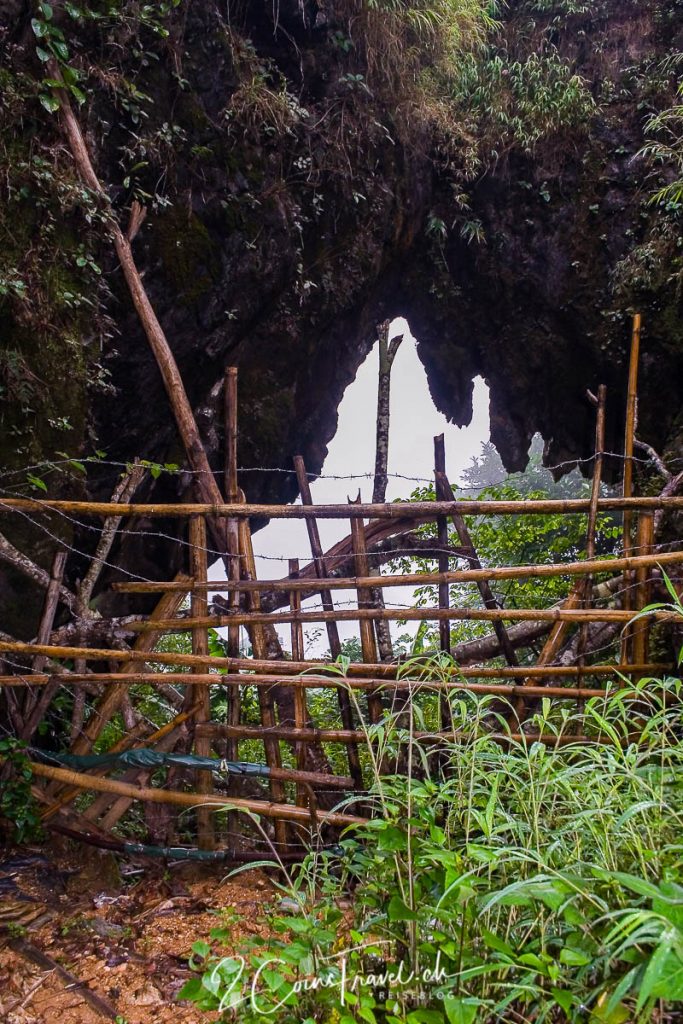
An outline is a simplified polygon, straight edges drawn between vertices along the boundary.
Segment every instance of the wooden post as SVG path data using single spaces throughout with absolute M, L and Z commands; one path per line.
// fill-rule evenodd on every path
M 243 519 L 239 523 L 239 545 L 242 556 L 242 576 L 246 579 L 256 580 L 255 562 L 249 520 Z M 273 728 L 277 725 L 273 698 L 269 689 L 259 687 L 258 694 L 262 729 Z M 260 624 L 255 624 L 250 627 L 250 636 L 254 657 L 258 659 L 266 658 L 268 653 L 263 628 Z M 263 736 L 266 763 L 272 768 L 281 769 L 281 757 L 278 739 Z M 285 789 L 283 783 L 279 780 L 271 778 L 269 783 L 272 800 L 281 803 L 285 801 Z M 284 820 L 278 819 L 275 823 L 275 839 L 282 850 L 287 843 L 287 829 Z M 248 593 L 248 604 L 251 611 L 258 612 L 260 608 L 260 595 L 257 590 Z
M 228 503 L 235 503 L 239 497 L 237 474 L 237 445 L 238 423 L 237 413 L 238 397 L 238 368 L 230 365 L 226 370 L 224 386 L 224 426 L 225 440 L 224 463 L 224 487 Z M 226 525 L 227 553 L 226 570 L 230 582 L 239 582 L 241 577 L 239 531 L 238 520 L 229 518 Z M 240 725 L 241 711 L 241 691 L 239 687 L 229 687 L 227 693 L 226 724 L 236 726 Z M 228 626 L 227 641 L 227 652 L 229 657 L 239 657 L 240 626 Z M 228 760 L 238 760 L 239 747 L 237 738 L 229 737 L 226 741 L 226 755 Z M 236 612 L 240 606 L 240 591 L 233 590 L 228 593 L 228 609 Z M 229 812 L 227 821 L 230 840 L 238 825 L 237 812 Z
M 207 531 L 204 517 L 191 515 L 189 523 L 189 539 L 191 554 L 191 574 L 196 581 L 204 582 L 207 578 Z M 209 806 L 200 806 L 197 810 L 198 845 L 200 849 L 209 850 L 215 849 L 215 833 L 212 813 Z M 199 704 L 199 709 L 195 717 L 195 724 L 211 721 L 210 687 L 192 687 L 189 701 L 190 705 Z M 192 630 L 192 653 L 208 659 L 203 671 L 209 672 L 211 666 L 209 660 L 208 631 L 207 627 L 200 627 Z M 199 617 L 208 614 L 207 593 L 193 590 L 191 596 L 191 614 Z M 212 773 L 198 770 L 195 774 L 195 791 L 200 794 L 210 794 L 214 791 Z M 211 741 L 207 737 L 196 735 L 194 743 L 195 753 L 199 756 L 211 756 Z
M 448 542 L 448 534 L 447 519 L 444 515 L 436 518 L 437 543 L 440 550 L 438 558 L 438 572 L 445 572 L 449 571 L 449 557 L 447 552 Z M 438 491 L 437 474 L 446 475 L 445 447 L 444 434 L 434 437 L 434 455 L 435 497 Z M 451 623 L 446 620 L 439 620 L 440 651 L 451 656 Z M 441 727 L 445 729 L 451 725 L 450 705 L 447 694 L 442 694 L 440 701 Z M 438 592 L 439 608 L 448 609 L 450 601 L 450 589 L 448 583 L 439 583 Z
M 599 385 L 597 397 L 588 392 L 589 399 L 596 408 L 596 417 L 593 474 L 591 489 L 590 507 L 588 517 L 586 539 L 586 558 L 589 562 L 595 558 L 596 546 L 596 529 L 604 455 L 605 437 L 606 385 Z M 580 664 L 584 663 L 584 654 L 588 641 L 590 625 L 586 623 L 581 628 L 579 639 L 578 655 Z M 584 579 L 584 607 L 590 607 L 592 602 L 592 595 L 593 577 L 589 573 Z
M 237 462 L 237 368 L 231 365 L 226 371 L 224 395 L 225 445 L 225 460 L 224 481 L 227 503 L 235 503 L 238 499 Z M 228 544 L 228 578 L 232 581 L 240 581 L 239 548 L 239 534 L 237 520 L 228 518 L 226 531 Z M 239 656 L 239 627 L 229 627 L 228 632 L 228 654 L 234 657 Z M 239 607 L 239 593 L 231 592 L 228 601 L 230 609 Z
M 327 571 L 317 522 L 314 517 L 306 518 L 306 524 L 315 572 L 318 579 L 327 579 Z M 296 455 L 293 460 L 302 503 L 309 506 L 313 504 L 308 477 L 303 459 L 300 455 Z M 344 729 L 352 730 L 356 727 L 350 698 L 345 689 L 340 686 L 337 690 L 338 705 Z M 357 789 L 363 789 L 362 770 L 357 746 L 351 744 L 348 749 L 347 754 L 350 774 Z M 326 626 L 332 660 L 338 660 L 342 650 L 337 623 L 333 621 L 327 621 Z M 322 606 L 325 612 L 335 611 L 330 589 L 321 588 L 319 592 Z
M 627 397 L 624 446 L 623 491 L 623 498 L 633 497 L 633 458 L 635 435 L 637 420 L 637 393 L 641 327 L 641 313 L 636 313 L 633 318 Z M 623 516 L 623 555 L 628 558 L 632 553 L 632 538 L 631 534 L 633 517 L 630 509 L 625 509 Z M 630 609 L 632 604 L 630 587 L 633 581 L 632 573 L 626 572 L 624 582 L 624 591 L 622 605 L 624 609 Z M 628 631 L 624 631 L 621 650 L 623 664 L 629 660 L 631 646 Z
M 237 406 L 238 392 L 237 388 L 238 370 L 236 366 L 229 366 L 226 370 L 224 395 L 225 441 L 225 490 L 228 503 L 235 503 L 238 499 L 237 464 Z
M 647 619 L 643 619 L 635 623 L 632 630 L 632 654 L 634 664 L 644 664 L 648 658 L 649 634 L 649 623 Z M 637 553 L 647 555 L 652 552 L 654 545 L 654 516 L 650 513 L 644 512 L 638 517 L 637 540 Z M 635 604 L 636 610 L 642 610 L 650 601 L 650 594 L 649 571 L 647 567 L 643 567 L 636 570 L 635 578 L 636 582 Z
M 356 576 L 368 576 L 368 563 L 363 522 L 359 519 L 352 518 L 350 524 Z M 365 662 L 376 663 L 378 658 L 372 621 L 366 618 L 359 618 L 362 655 Z M 379 694 L 368 692 L 368 711 L 371 724 L 378 724 L 382 719 L 383 715 L 382 700 Z M 372 606 L 372 599 L 370 589 L 358 587 L 357 592 L 358 609 L 365 609 Z M 356 501 L 360 503 L 360 492 Z M 354 503 L 349 499 L 350 504 Z
M 391 372 L 394 359 L 403 339 L 403 335 L 396 336 L 389 341 L 390 320 L 386 320 L 378 326 L 378 341 L 379 361 L 376 430 L 376 451 L 372 501 L 377 504 L 385 501 L 388 481 L 388 462 L 390 427 L 390 400 Z M 389 623 L 379 619 L 374 623 L 381 660 L 389 662 L 393 660 L 393 647 Z M 375 606 L 379 608 L 384 607 L 384 600 L 382 588 L 373 588 L 372 596 Z M 381 576 L 381 569 L 373 568 L 369 574 Z
M 295 728 L 300 729 L 306 729 L 308 722 L 307 702 L 305 688 L 296 686 L 294 699 L 295 715 Z M 304 661 L 304 654 L 303 630 L 301 623 L 292 622 L 291 630 L 292 660 L 297 661 Z M 302 771 L 306 769 L 306 749 L 304 743 L 298 742 L 295 746 L 297 768 Z M 297 611 L 301 609 L 301 595 L 299 591 L 293 590 L 290 594 L 290 606 L 292 611 Z M 305 788 L 298 784 L 296 790 L 297 796 L 296 801 L 298 806 L 307 806 L 307 796 Z M 298 577 L 299 569 L 299 559 L 289 559 L 289 576 L 294 579 Z

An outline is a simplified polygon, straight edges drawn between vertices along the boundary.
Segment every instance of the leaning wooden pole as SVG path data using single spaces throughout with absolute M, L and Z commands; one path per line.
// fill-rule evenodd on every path
M 201 501 L 216 505 L 222 504 L 222 496 L 214 478 L 177 363 L 147 293 L 133 255 L 131 241 L 122 231 L 112 211 L 109 198 L 93 167 L 81 128 L 74 114 L 67 92 L 62 88 L 55 88 L 55 94 L 59 102 L 62 125 L 78 172 L 85 185 L 105 201 L 108 214 L 107 223 L 131 298 L 158 366 L 195 483 Z M 227 552 L 225 531 L 221 529 L 220 519 L 212 523 L 218 549 Z M 62 78 L 59 69 L 53 64 L 52 69 L 53 78 L 58 81 Z
M 71 747 L 71 752 L 75 754 L 84 754 L 89 753 L 102 730 L 116 712 L 127 691 L 125 684 L 114 685 L 109 688 L 95 706 L 83 731 Z M 132 655 L 131 660 L 140 660 L 153 651 L 164 630 L 158 628 L 137 637 L 131 652 L 123 652 L 122 662 L 117 671 L 126 672 L 128 668 L 128 658 Z M 167 619 L 169 614 L 177 613 L 186 597 L 183 590 L 164 595 L 158 602 L 148 621 L 152 623 Z M 184 574 L 178 574 L 177 579 L 189 584 L 192 580 Z M 120 657 L 122 652 L 117 652 Z
M 326 580 L 328 574 L 317 522 L 315 517 L 305 519 L 315 573 L 319 580 Z M 308 506 L 313 506 L 312 494 L 304 461 L 300 455 L 295 455 L 293 461 L 302 503 Z M 338 705 L 344 729 L 351 730 L 355 729 L 355 720 L 349 695 L 343 687 L 338 687 L 337 692 Z M 357 746 L 350 745 L 347 752 L 349 771 L 357 789 L 363 789 L 362 770 Z M 331 658 L 334 662 L 340 657 L 342 650 L 337 623 L 332 619 L 328 619 L 326 626 Z M 330 590 L 326 587 L 321 587 L 319 593 L 324 613 L 333 613 L 334 605 Z
M 292 821 L 307 824 L 310 820 L 309 810 L 289 804 L 214 795 L 203 795 L 135 786 L 109 779 L 54 767 L 35 762 L 28 762 L 34 775 L 50 779 L 85 790 L 106 792 L 137 800 L 192 808 L 201 803 L 218 809 L 230 806 L 239 810 L 248 811 L 283 822 Z M 365 819 L 332 811 L 320 810 L 319 815 L 324 823 L 341 826 L 365 823 Z M 5 758 L 0 757 L 0 763 L 4 763 Z
M 450 515 L 471 569 L 481 570 L 482 566 L 467 526 L 464 517 L 454 510 Z M 498 638 L 507 663 L 511 666 L 518 665 L 518 659 L 505 627 L 500 619 L 494 619 L 494 630 Z M 435 476 L 437 491 L 437 499 L 455 502 L 455 495 L 445 472 L 436 471 Z M 478 579 L 477 584 L 485 608 L 489 610 L 498 610 L 500 606 L 493 594 L 488 580 Z
M 48 644 L 60 598 L 60 592 L 67 559 L 67 551 L 59 550 L 54 555 L 50 579 L 46 593 L 37 635 L 37 643 Z M 41 721 L 59 686 L 59 680 L 55 679 L 40 696 L 36 697 L 32 691 L 28 692 L 23 712 L 23 725 L 19 737 L 26 742 L 30 740 Z M 34 672 L 40 673 L 44 667 L 47 660 L 45 656 L 40 655 L 33 659 L 32 668 Z

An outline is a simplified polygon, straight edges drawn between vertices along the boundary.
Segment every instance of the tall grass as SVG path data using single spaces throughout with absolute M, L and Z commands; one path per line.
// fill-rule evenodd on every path
M 456 691 L 450 700 L 453 738 L 437 745 L 417 741 L 423 713 L 419 699 L 370 729 L 373 780 L 369 796 L 376 816 L 364 826 L 345 833 L 332 851 L 318 848 L 281 884 L 283 902 L 272 913 L 270 939 L 239 945 L 232 930 L 219 930 L 194 952 L 198 976 L 180 993 L 231 1021 L 264 1021 L 266 1011 L 278 1022 L 466 1024 L 476 1021 L 577 1021 L 610 1024 L 681 1019 L 683 994 L 683 754 L 680 679 L 647 680 L 573 711 L 544 699 L 533 723 L 534 732 L 565 737 L 581 733 L 602 741 L 555 746 L 511 738 L 509 709 L 499 700 Z M 400 762 L 405 774 L 385 776 L 386 764 Z M 453 671 L 442 659 L 432 666 L 432 676 Z M 491 737 L 491 725 L 510 737 L 502 743 Z M 328 983 L 311 988 L 313 976 Z

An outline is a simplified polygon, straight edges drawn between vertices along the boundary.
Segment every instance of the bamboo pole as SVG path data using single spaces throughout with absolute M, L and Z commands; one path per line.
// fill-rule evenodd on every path
M 363 660 L 368 663 L 376 663 L 378 658 L 372 621 L 381 617 L 386 618 L 386 609 L 373 609 L 366 606 L 371 603 L 372 597 L 370 589 L 358 587 L 357 592 L 358 611 L 351 611 L 347 620 L 358 619 L 360 626 L 360 635 Z M 363 520 L 351 519 L 351 533 L 356 575 L 360 577 L 368 577 L 368 567 Z M 370 691 L 367 697 L 370 723 L 377 724 L 382 720 L 383 712 L 381 697 Z M 334 614 L 338 616 L 344 614 L 338 611 Z M 360 501 L 360 493 L 357 500 Z
M 224 396 L 225 404 L 225 484 L 226 496 L 229 503 L 238 502 L 237 457 L 237 434 L 238 430 L 237 409 L 238 392 L 237 388 L 238 370 L 236 366 L 229 366 L 226 371 Z
M 456 502 L 397 502 L 378 504 L 356 504 L 351 507 L 342 504 L 298 505 L 273 505 L 242 502 L 231 505 L 221 501 L 197 503 L 138 503 L 120 504 L 101 502 L 30 498 L 4 498 L 0 499 L 0 514 L 14 511 L 43 512 L 57 511 L 77 515 L 101 517 L 118 516 L 158 518 L 184 518 L 192 514 L 222 517 L 288 519 L 342 519 L 346 518 L 432 521 L 436 515 L 489 515 L 586 514 L 590 507 L 589 499 L 460 500 Z M 683 508 L 683 496 L 664 496 L 610 497 L 600 498 L 599 511 L 677 510 Z
M 148 296 L 134 258 L 130 238 L 123 233 L 114 215 L 107 193 L 94 170 L 81 128 L 73 112 L 68 92 L 63 88 L 55 88 L 53 92 L 59 102 L 62 125 L 78 172 L 85 184 L 105 201 L 107 213 L 107 223 L 130 295 L 160 372 L 171 410 L 190 466 L 194 474 L 194 483 L 203 502 L 221 503 L 221 495 L 212 473 L 180 372 L 167 339 Z M 52 60 L 49 67 L 55 80 L 61 82 L 61 71 Z M 228 548 L 218 527 L 216 540 L 224 551 Z
M 440 580 L 438 584 L 439 592 L 439 607 L 446 610 L 449 606 L 449 583 L 446 577 L 449 570 L 449 559 L 448 554 L 445 550 L 439 554 L 438 563 Z M 434 437 L 434 462 L 435 494 L 438 494 L 438 478 L 439 474 L 446 476 L 445 446 L 443 434 Z M 442 620 L 439 625 L 440 645 L 440 651 L 450 655 L 451 649 L 450 628 L 446 620 Z M 443 516 L 437 516 L 436 521 L 438 547 L 446 549 L 448 545 L 447 518 Z
M 314 516 L 305 520 L 315 573 L 319 580 L 327 580 L 328 574 L 317 522 Z M 304 460 L 300 455 L 296 455 L 293 460 L 299 489 L 303 505 L 313 507 L 312 497 Z M 355 725 L 354 715 L 348 694 L 341 687 L 337 691 L 337 699 L 342 723 L 345 729 L 353 729 Z M 349 745 L 347 752 L 349 771 L 357 788 L 363 788 L 362 772 L 358 751 L 353 745 Z M 331 619 L 325 622 L 332 661 L 336 661 L 342 652 L 337 623 Z M 328 613 L 335 611 L 329 587 L 327 585 L 319 591 L 321 603 L 324 611 Z M 300 606 L 295 610 L 300 613 Z
M 391 371 L 395 357 L 403 339 L 403 335 L 396 336 L 389 341 L 390 320 L 386 320 L 378 326 L 378 339 L 379 361 L 376 425 L 376 447 L 372 499 L 372 503 L 381 503 L 386 501 L 386 492 L 388 481 L 388 464 L 390 433 L 390 405 Z M 393 658 L 393 646 L 389 624 L 381 619 L 374 623 L 380 660 L 390 662 Z M 373 587 L 371 593 L 374 606 L 380 608 L 384 606 L 383 592 L 381 587 Z M 373 567 L 369 574 L 377 577 L 381 576 L 381 569 Z
M 396 673 L 404 667 L 399 664 L 388 666 L 384 663 L 349 665 L 349 671 L 360 668 L 377 674 L 373 676 L 348 675 L 340 685 L 338 675 L 313 674 L 312 670 L 325 671 L 326 665 L 321 662 L 289 662 L 283 668 L 281 662 L 254 662 L 254 668 L 267 674 L 238 673 L 216 674 L 140 672 L 123 674 L 113 673 L 64 674 L 59 676 L 64 683 L 76 687 L 84 683 L 140 685 L 181 683 L 196 686 L 251 686 L 281 684 L 293 687 L 314 688 L 335 688 L 341 685 L 351 688 L 358 688 L 389 685 L 395 688 L 407 688 L 426 684 L 417 677 L 396 678 Z M 451 673 L 454 679 L 552 677 L 599 676 L 619 673 L 621 666 L 617 664 L 588 665 L 583 669 L 577 666 L 504 666 L 492 668 L 476 667 L 455 667 Z M 631 665 L 629 670 L 652 674 L 673 671 L 674 663 L 648 662 Z M 0 676 L 0 687 L 23 688 L 28 682 L 17 676 Z M 29 678 L 33 685 L 45 686 L 53 677 L 42 675 Z M 416 666 L 416 674 L 420 675 L 420 668 Z M 431 682 L 433 686 L 442 684 Z
M 112 793 L 141 801 L 187 807 L 195 807 L 200 804 L 219 808 L 228 806 L 278 820 L 306 823 L 310 822 L 309 810 L 281 803 L 205 794 L 189 793 L 135 786 L 113 780 L 28 761 L 28 766 L 34 775 L 57 781 L 80 789 Z M 348 825 L 364 823 L 365 819 L 332 811 L 320 810 L 319 815 L 323 823 L 342 827 Z M 0 764 L 7 759 L 0 756 Z
M 633 458 L 636 426 L 637 422 L 637 394 L 641 328 L 641 313 L 635 313 L 633 319 L 628 380 L 624 444 L 623 495 L 624 499 L 631 499 L 633 488 Z M 623 517 L 623 553 L 626 558 L 633 553 L 632 536 L 632 515 L 630 509 L 625 509 Z M 625 576 L 625 586 L 621 604 L 626 610 L 632 607 L 630 587 L 633 581 L 631 573 L 627 572 Z M 631 651 L 630 631 L 626 630 L 623 635 L 621 645 L 622 663 L 628 662 Z
M 652 566 L 683 563 L 683 551 L 676 551 L 625 558 L 588 560 L 575 562 L 483 568 L 479 570 L 469 569 L 446 571 L 435 573 L 408 573 L 382 577 L 382 588 L 390 587 L 433 585 L 448 585 L 452 583 L 472 583 L 482 580 L 520 579 L 607 573 Z M 314 585 L 309 579 L 280 579 L 276 580 L 244 581 L 239 583 L 215 581 L 205 584 L 194 584 L 189 588 L 184 584 L 171 582 L 165 583 L 116 583 L 112 585 L 112 590 L 128 593 L 161 593 L 191 589 L 218 591 L 231 591 L 267 590 L 293 592 L 311 591 Z M 331 577 L 326 580 L 326 590 L 344 590 L 370 586 L 377 578 L 370 577 Z
M 118 516 L 105 520 L 98 544 L 84 576 L 77 588 L 76 599 L 76 616 L 85 618 L 89 613 L 89 607 L 93 592 L 113 545 L 121 520 Z M 136 462 L 120 479 L 111 497 L 111 502 L 124 503 L 130 501 L 145 475 L 145 467 Z
M 201 618 L 185 618 L 162 620 L 161 625 L 165 632 L 181 632 L 205 625 L 218 628 L 237 623 L 249 626 L 272 624 L 288 624 L 292 622 L 358 621 L 362 623 L 382 619 L 390 621 L 437 621 L 441 619 L 461 621 L 489 621 L 494 623 L 503 621 L 564 622 L 578 624 L 582 622 L 604 622 L 627 623 L 633 618 L 633 612 L 619 609 L 605 608 L 584 609 L 570 606 L 565 602 L 564 606 L 544 609 L 521 609 L 505 608 L 479 609 L 451 607 L 447 609 L 431 608 L 391 608 L 379 609 L 364 607 L 357 609 L 337 609 L 330 613 L 319 611 L 279 611 L 271 613 L 247 612 L 234 615 L 218 615 Z M 145 635 L 155 628 L 154 624 L 143 621 L 136 621 L 127 625 L 127 630 Z M 675 613 L 667 611 L 653 611 L 650 616 L 659 621 L 670 621 L 675 618 Z M 366 591 L 359 587 L 359 592 L 362 596 Z M 576 604 L 581 602 L 580 592 Z M 361 597 L 362 602 L 367 602 L 367 598 Z
M 191 573 L 195 580 L 205 582 L 207 578 L 207 538 L 206 523 L 204 517 L 192 516 L 189 521 L 189 538 L 191 561 Z M 207 757 L 211 755 L 211 741 L 196 731 L 196 724 L 209 722 L 211 718 L 210 691 L 208 687 L 191 687 L 187 697 L 190 705 L 199 704 L 199 708 L 195 716 L 195 753 L 199 756 Z M 205 850 L 216 849 L 216 836 L 209 807 L 202 806 L 197 809 L 198 848 Z M 207 627 L 198 627 L 192 631 L 192 651 L 194 655 L 208 658 L 204 669 L 205 673 L 210 667 L 209 654 L 208 631 Z M 213 779 L 211 773 L 197 770 L 195 774 L 195 789 L 198 794 L 207 795 L 213 793 Z M 191 595 L 191 613 L 194 617 L 201 618 L 206 616 L 208 608 L 206 592 L 198 592 Z
M 309 742 L 332 742 L 342 744 L 372 740 L 363 730 L 313 729 L 299 730 L 282 728 L 273 731 L 273 735 L 282 739 L 293 740 L 297 738 Z M 563 746 L 572 743 L 613 743 L 612 738 L 605 736 L 592 737 L 572 735 L 558 736 L 553 734 L 521 733 L 491 733 L 481 734 L 487 738 L 497 742 L 513 742 L 530 744 L 539 742 L 552 746 Z M 425 743 L 455 743 L 472 738 L 464 733 L 448 730 L 440 732 L 416 731 L 411 735 L 414 740 Z M 252 736 L 258 729 L 252 726 L 240 726 L 240 735 L 247 737 Z M 231 729 L 223 725 L 217 724 L 208 728 L 215 730 L 212 735 L 222 735 Z
M 192 655 L 167 652 L 120 651 L 115 649 L 101 649 L 77 647 L 47 646 L 41 647 L 16 641 L 0 641 L 0 652 L 31 655 L 37 653 L 44 653 L 54 659 L 71 659 L 75 657 L 82 657 L 87 660 L 111 660 L 125 662 L 146 661 L 164 664 L 192 666 L 197 663 Z M 582 621 L 570 618 L 577 613 L 571 611 L 556 612 L 552 609 L 546 609 L 544 621 Z M 216 667 L 246 667 L 242 664 L 249 659 L 211 658 Z M 651 612 L 651 617 L 657 621 L 676 621 L 676 615 L 666 611 Z M 531 618 L 542 613 L 535 611 L 517 609 L 515 617 Z M 616 611 L 614 619 L 595 619 L 595 621 L 627 621 L 626 615 L 633 615 Z M 488 610 L 474 610 L 472 617 L 475 621 L 492 615 Z M 381 668 L 386 667 L 388 675 L 394 666 L 384 666 L 380 664 L 371 665 L 372 674 L 381 674 Z M 363 675 L 369 672 L 359 671 L 360 666 L 349 665 L 348 675 Z M 266 659 L 257 659 L 252 662 L 254 671 L 260 666 L 274 664 Z M 306 662 L 301 672 L 317 666 L 315 662 Z M 433 618 L 438 609 L 428 610 Z M 413 614 L 412 619 L 419 620 L 420 616 Z M 351 614 L 358 618 L 358 609 Z M 590 616 L 591 612 L 585 611 L 583 615 Z M 288 674 L 288 670 L 284 667 L 283 674 Z M 406 612 L 400 612 L 402 618 Z
M 629 367 L 624 450 L 623 493 L 624 500 L 632 497 L 633 483 L 633 458 L 637 413 L 637 399 L 638 369 L 640 350 L 641 322 L 641 313 L 636 313 L 633 318 L 633 323 Z M 631 525 L 630 509 L 624 512 L 623 533 L 623 547 L 625 556 L 629 554 L 632 546 L 630 529 Z

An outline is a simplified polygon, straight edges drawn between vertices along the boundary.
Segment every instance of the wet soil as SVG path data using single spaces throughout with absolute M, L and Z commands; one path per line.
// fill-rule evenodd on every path
M 263 871 L 253 870 L 226 879 L 226 869 L 210 870 L 185 864 L 165 868 L 160 865 L 119 865 L 112 855 L 89 850 L 25 849 L 0 855 L 0 1020 L 5 1024 L 99 1024 L 108 1017 L 89 1003 L 85 987 L 104 1001 L 127 1024 L 207 1024 L 216 1017 L 176 998 L 191 973 L 187 963 L 193 941 L 207 939 L 210 929 L 228 924 L 236 943 L 246 934 L 265 934 L 267 927 L 263 912 L 275 894 L 272 885 Z M 45 955 L 75 978 L 31 959 L 31 951 Z M 240 924 L 230 923 L 240 914 Z

